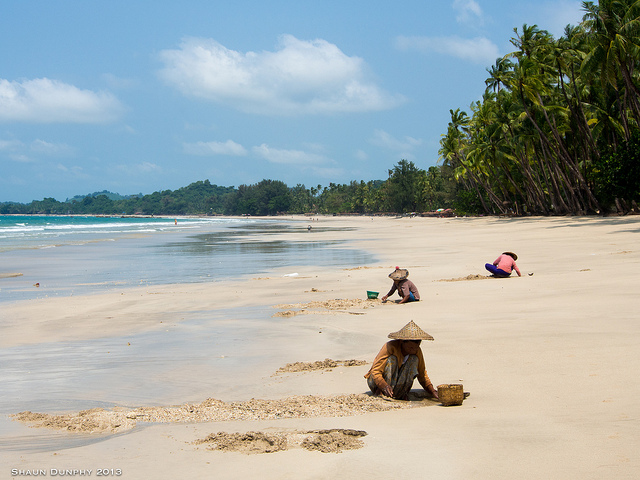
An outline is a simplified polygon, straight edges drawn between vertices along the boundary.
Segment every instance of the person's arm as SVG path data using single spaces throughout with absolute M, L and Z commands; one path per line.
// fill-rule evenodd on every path
M 439 399 L 439 397 L 437 391 L 433 386 L 432 384 L 430 385 L 429 385 L 427 389 L 424 390 L 428 391 L 431 395 L 431 396 L 435 398 L 435 399 Z
M 518 276 L 521 276 L 521 273 L 518 267 L 514 261 L 513 266 L 513 268 L 517 273 Z
M 388 293 L 382 297 L 382 301 L 385 302 L 387 301 L 388 297 L 392 295 L 396 290 L 396 286 L 395 281 L 392 287 Z
M 425 376 L 424 380 L 419 374 L 418 379 L 420 384 L 422 385 L 423 389 L 436 399 L 439 399 L 437 391 L 429 379 L 425 371 Z
M 380 351 L 374 360 L 370 373 L 376 385 L 385 396 L 393 397 L 393 389 L 384 379 L 383 374 L 386 362 L 390 354 L 388 347 L 388 344 L 385 344 Z
M 423 355 L 420 349 L 418 356 L 419 360 L 418 369 L 418 380 L 421 385 L 425 391 L 429 393 L 434 399 L 439 399 L 437 391 L 433 385 L 427 373 Z

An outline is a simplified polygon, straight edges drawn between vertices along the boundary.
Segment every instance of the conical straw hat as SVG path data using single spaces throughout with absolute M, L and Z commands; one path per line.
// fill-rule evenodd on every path
M 504 252 L 502 253 L 510 256 L 514 259 L 515 262 L 518 258 L 517 255 L 515 253 L 511 252 L 510 252 L 506 251 L 508 252 Z
M 406 279 L 409 275 L 409 273 L 407 269 L 401 269 L 398 268 L 388 276 L 393 280 L 402 280 Z
M 407 324 L 400 330 L 396 332 L 393 332 L 388 335 L 388 338 L 406 340 L 435 340 L 432 336 L 425 332 L 419 327 L 412 320 Z

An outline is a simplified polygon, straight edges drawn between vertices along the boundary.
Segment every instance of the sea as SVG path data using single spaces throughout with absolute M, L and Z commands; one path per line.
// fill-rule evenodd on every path
M 115 287 L 218 281 L 231 277 L 238 278 L 262 275 L 276 268 L 291 266 L 351 266 L 373 261 L 372 256 L 364 251 L 317 239 L 314 235 L 332 227 L 315 226 L 310 230 L 308 221 L 276 217 L 272 219 L 213 217 L 174 218 L 85 216 L 0 216 L 0 303 L 37 298 L 101 292 Z M 304 240 L 269 239 L 274 234 L 308 232 Z
M 270 219 L 246 217 L 204 217 L 0 216 L 0 331 L 3 322 L 12 320 L 3 316 L 1 306 L 9 303 L 75 295 L 88 295 L 144 285 L 214 282 L 271 275 L 276 270 L 295 275 L 295 267 L 310 266 L 346 268 L 375 263 L 374 255 L 343 242 L 327 242 L 318 234 L 332 228 L 310 220 L 281 217 Z M 211 396 L 227 401 L 256 395 L 255 382 L 289 361 L 318 359 L 286 358 L 279 343 L 259 341 L 277 335 L 285 342 L 288 328 L 273 316 L 273 310 L 237 308 L 230 303 L 219 310 L 187 316 L 167 330 L 79 341 L 48 342 L 0 349 L 0 450 L 19 451 L 46 451 L 66 448 L 101 440 L 105 436 L 70 435 L 44 429 L 33 430 L 11 420 L 10 414 L 28 410 L 42 412 L 76 411 L 97 407 L 159 405 L 204 400 Z M 305 345 L 299 345 L 299 354 L 303 355 Z M 321 340 L 331 343 L 328 335 Z

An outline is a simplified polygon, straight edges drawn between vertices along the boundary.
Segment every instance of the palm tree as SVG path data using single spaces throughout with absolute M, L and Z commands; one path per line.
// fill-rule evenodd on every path
M 490 75 L 488 79 L 485 82 L 487 91 L 491 90 L 495 93 L 499 93 L 502 87 L 507 83 L 513 64 L 507 57 L 497 58 L 495 65 L 490 68 L 492 69 L 487 69 Z
M 586 12 L 584 18 L 584 23 L 587 33 L 594 39 L 592 48 L 585 58 L 582 64 L 582 69 L 586 74 L 598 72 L 603 89 L 609 86 L 620 93 L 620 98 L 624 105 L 624 111 L 631 110 L 636 125 L 640 124 L 640 89 L 634 80 L 636 67 L 640 58 L 640 1 L 634 0 L 601 0 L 597 6 L 592 2 L 583 2 L 583 8 Z M 626 141 L 630 134 L 629 129 L 625 128 Z

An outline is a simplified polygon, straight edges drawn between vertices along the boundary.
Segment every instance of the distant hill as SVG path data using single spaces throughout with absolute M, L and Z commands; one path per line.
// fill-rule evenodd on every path
M 90 197 L 94 198 L 103 195 L 113 201 L 123 200 L 127 200 L 133 198 L 139 198 L 144 195 L 141 193 L 137 195 L 128 195 L 124 196 L 117 193 L 110 192 L 106 190 L 100 192 L 96 192 L 85 195 L 77 195 L 71 198 L 66 199 L 65 203 L 70 203 L 74 201 L 81 201 L 85 198 Z

